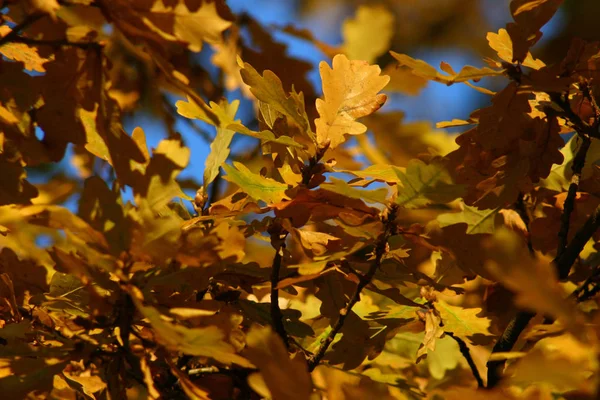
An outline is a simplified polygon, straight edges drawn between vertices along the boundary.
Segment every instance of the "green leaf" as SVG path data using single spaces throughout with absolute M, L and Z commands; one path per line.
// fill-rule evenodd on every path
M 468 338 L 478 334 L 488 336 L 492 335 L 489 330 L 492 321 L 486 317 L 478 317 L 477 314 L 481 313 L 482 308 L 465 308 L 457 306 L 453 306 L 439 299 L 434 304 L 436 309 L 439 313 L 443 323 L 443 331 L 450 332 L 462 338 Z
M 275 203 L 290 198 L 284 194 L 288 188 L 287 184 L 281 183 L 274 180 L 251 172 L 247 167 L 240 163 L 234 161 L 233 166 L 223 164 L 223 168 L 227 174 L 224 179 L 235 184 L 251 197 L 257 200 L 262 200 L 268 203 Z
M 466 233 L 469 234 L 478 234 L 495 233 L 495 219 L 501 208 L 480 210 L 474 207 L 463 205 L 463 209 L 461 212 L 453 213 L 447 213 L 439 215 L 437 219 L 441 227 L 449 226 L 455 224 L 464 223 L 468 225 Z
M 376 165 L 371 165 L 364 169 L 357 171 L 345 170 L 339 171 L 341 172 L 348 173 L 364 179 L 370 178 L 388 183 L 397 183 L 401 181 L 399 177 L 402 172 L 398 167 L 392 165 L 384 164 L 378 164 Z
M 381 203 L 383 204 L 387 202 L 388 190 L 384 188 L 382 188 L 371 190 L 354 187 L 349 185 L 346 181 L 332 177 L 329 177 L 331 183 L 322 184 L 321 188 L 325 190 L 343 195 L 350 198 L 363 200 L 370 203 Z
M 462 196 L 465 186 L 452 183 L 451 177 L 442 166 L 435 164 L 428 165 L 417 159 L 410 162 L 405 172 L 395 169 L 403 187 L 398 189 L 398 196 L 395 202 L 399 205 L 408 208 L 415 208 L 425 206 L 432 203 L 446 203 L 454 200 Z
M 243 80 L 250 87 L 250 91 L 259 100 L 270 105 L 273 109 L 287 117 L 298 125 L 302 131 L 307 133 L 310 138 L 314 140 L 314 133 L 312 132 L 306 112 L 304 108 L 304 101 L 302 95 L 297 93 L 293 89 L 289 98 L 284 91 L 281 80 L 270 70 L 264 70 L 262 77 L 249 63 L 244 63 L 240 73 Z

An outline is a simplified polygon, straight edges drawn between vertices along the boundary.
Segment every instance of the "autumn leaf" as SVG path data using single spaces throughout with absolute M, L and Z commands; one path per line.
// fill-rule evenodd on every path
M 310 399 L 312 391 L 312 384 L 310 376 L 307 371 L 306 363 L 299 353 L 291 360 L 280 338 L 268 327 L 261 328 L 253 327 L 247 335 L 247 348 L 244 354 L 258 367 L 261 376 L 273 400 L 296 399 Z M 250 379 L 250 385 L 253 386 L 254 379 Z
M 135 290 L 132 298 L 137 308 L 144 317 L 147 318 L 155 330 L 159 342 L 168 349 L 174 351 L 180 351 L 186 354 L 200 356 L 210 357 L 227 365 L 234 363 L 244 367 L 252 367 L 251 363 L 241 356 L 235 353 L 234 347 L 230 344 L 224 341 L 226 335 L 216 326 L 212 326 L 204 328 L 189 328 L 166 321 L 158 311 L 154 307 L 144 306 L 139 294 Z
M 156 1 L 150 10 L 140 13 L 143 15 L 142 20 L 152 31 L 157 33 L 167 40 L 176 41 L 182 41 L 188 43 L 189 49 L 195 52 L 199 52 L 202 48 L 203 42 L 207 42 L 213 44 L 221 41 L 221 33 L 231 26 L 231 22 L 223 19 L 218 13 L 215 2 L 202 2 L 199 8 L 193 11 L 187 6 L 186 2 L 182 0 L 177 0 L 174 5 L 167 5 L 161 1 Z
M 506 29 L 501 28 L 497 33 L 489 32 L 487 35 L 487 39 L 491 48 L 497 52 L 498 57 L 507 62 L 512 63 L 514 62 L 513 57 L 513 52 L 512 41 Z M 526 57 L 523 61 L 521 65 L 538 70 L 546 65 L 540 59 L 534 59 L 530 52 L 528 52 Z
M 417 76 L 449 85 L 460 82 L 466 82 L 471 80 L 476 82 L 485 77 L 501 75 L 502 71 L 493 70 L 487 67 L 479 68 L 468 66 L 463 67 L 458 73 L 454 73 L 447 63 L 442 63 L 442 69 L 450 75 L 443 75 L 438 72 L 436 68 L 430 65 L 423 60 L 415 59 L 407 55 L 398 53 L 391 51 L 390 54 L 398 61 L 400 65 L 409 68 L 412 73 Z
M 387 98 L 385 94 L 378 94 L 389 81 L 389 77 L 380 75 L 381 69 L 377 66 L 371 66 L 365 61 L 350 61 L 345 55 L 335 55 L 331 69 L 325 62 L 321 62 L 319 68 L 323 84 L 324 99 L 317 99 L 316 105 L 319 116 L 315 121 L 318 146 L 328 146 L 333 149 L 346 140 L 345 134 L 356 135 L 366 132 L 366 127 L 355 120 L 359 118 L 366 116 L 376 111 L 383 106 Z
M 475 207 L 468 206 L 463 204 L 462 207 L 462 211 L 455 213 L 450 213 L 440 214 L 436 219 L 439 223 L 441 227 L 444 227 L 456 224 L 463 223 L 467 224 L 467 234 L 477 234 L 494 233 L 496 226 L 496 217 L 500 210 L 499 208 L 493 209 L 485 209 L 481 210 Z
M 471 309 L 457 306 L 453 306 L 439 299 L 435 302 L 435 309 L 438 311 L 443 323 L 443 330 L 452 333 L 457 336 L 463 338 L 469 338 L 470 341 L 473 341 L 472 337 L 478 335 L 491 336 L 489 329 L 491 325 L 491 319 L 484 317 L 476 316 L 482 312 L 482 308 L 475 308 Z
M 427 165 L 419 160 L 413 160 L 409 165 L 404 172 L 397 169 L 395 171 L 399 178 L 403 188 L 398 188 L 398 196 L 396 199 L 396 203 L 404 207 L 411 208 L 421 207 L 435 202 L 446 203 L 458 198 L 462 195 L 464 186 L 453 184 L 449 175 L 442 166 L 434 164 Z
M 234 162 L 232 166 L 224 165 L 223 168 L 227 174 L 223 178 L 239 186 L 247 194 L 257 200 L 262 200 L 268 203 L 275 203 L 288 198 L 285 192 L 288 188 L 288 185 L 281 183 L 269 178 L 253 173 L 241 163 Z
M 356 14 L 354 19 L 346 19 L 342 25 L 342 34 L 344 41 L 342 48 L 343 52 L 352 60 L 363 60 L 369 63 L 372 63 L 389 48 L 393 36 L 394 20 L 394 16 L 388 9 L 381 5 L 377 6 L 371 6 L 363 5 L 358 7 Z M 377 29 L 372 29 L 375 25 Z
M 312 139 L 314 139 L 314 134 L 311 129 L 304 107 L 304 101 L 302 96 L 294 91 L 288 95 L 284 91 L 281 81 L 271 70 L 264 70 L 262 77 L 249 63 L 244 63 L 240 72 L 243 80 L 250 88 L 250 90 L 257 99 L 267 104 L 276 111 L 284 115 L 300 127 L 302 132 L 306 134 Z

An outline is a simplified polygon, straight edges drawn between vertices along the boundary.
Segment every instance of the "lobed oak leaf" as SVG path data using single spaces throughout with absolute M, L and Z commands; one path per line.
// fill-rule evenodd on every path
M 513 44 L 511 38 L 506 29 L 502 28 L 497 33 L 489 32 L 486 36 L 490 47 L 497 52 L 499 58 L 509 63 L 514 63 L 513 50 Z M 545 63 L 539 59 L 534 59 L 531 53 L 529 51 L 521 64 L 526 67 L 538 70 L 545 67 Z
M 332 177 L 329 177 L 330 183 L 327 183 L 320 185 L 321 189 L 343 195 L 349 198 L 357 199 L 361 199 L 369 203 L 378 203 L 385 204 L 387 201 L 388 191 L 386 188 L 382 188 L 371 190 L 362 189 L 349 185 L 346 181 Z
M 8 59 L 23 63 L 26 70 L 41 72 L 46 72 L 44 65 L 49 59 L 40 56 L 37 49 L 22 43 L 11 43 L 9 42 L 0 47 L 0 53 Z M 0 37 L 4 36 L 11 32 L 11 29 L 6 25 L 0 26 Z
M 316 106 L 320 117 L 315 120 L 317 141 L 319 146 L 324 147 L 335 148 L 345 141 L 345 134 L 356 135 L 366 132 L 367 127 L 355 120 L 373 113 L 383 106 L 387 98 L 386 94 L 377 93 L 384 88 L 389 81 L 389 77 L 379 75 L 381 71 L 378 66 L 371 66 L 365 61 L 350 61 L 345 55 L 335 55 L 331 69 L 325 62 L 321 62 L 319 67 L 323 85 L 324 98 L 316 100 Z
M 264 70 L 262 77 L 249 63 L 244 63 L 240 72 L 243 80 L 250 88 L 251 93 L 260 101 L 269 105 L 276 111 L 284 115 L 300 127 L 302 133 L 306 134 L 310 139 L 314 140 L 314 134 L 311 129 L 310 124 L 304 106 L 304 100 L 302 95 L 295 92 L 294 88 L 288 97 L 284 90 L 281 81 L 271 70 Z
M 486 317 L 480 317 L 476 316 L 482 312 L 482 308 L 466 308 L 458 306 L 454 306 L 447 303 L 440 299 L 433 303 L 443 322 L 443 331 L 452 333 L 461 338 L 466 338 L 472 343 L 476 341 L 473 336 L 478 335 L 491 336 L 489 329 L 491 325 L 491 320 Z
M 464 189 L 464 185 L 458 185 L 453 183 L 451 178 L 442 165 L 434 163 L 428 165 L 417 159 L 410 162 L 405 172 L 395 169 L 403 188 L 398 187 L 398 196 L 395 201 L 398 205 L 408 208 L 418 208 L 433 203 L 447 203 L 462 196 Z
M 485 209 L 481 210 L 475 207 L 468 206 L 463 204 L 462 207 L 462 211 L 457 213 L 447 213 L 438 215 L 436 219 L 441 227 L 444 227 L 456 224 L 467 224 L 466 235 L 479 234 L 494 233 L 496 226 L 496 218 L 501 208 L 491 209 Z
M 194 52 L 199 52 L 202 48 L 203 43 L 206 42 L 213 44 L 221 42 L 221 33 L 231 26 L 231 22 L 224 19 L 218 14 L 217 9 L 216 2 L 202 2 L 199 8 L 193 11 L 190 9 L 184 0 L 179 0 L 174 3 L 161 0 L 156 0 L 148 11 L 140 11 L 143 23 L 152 31 L 158 34 L 165 39 L 173 41 L 182 41 L 188 44 L 189 49 Z
M 377 58 L 386 52 L 390 46 L 394 33 L 394 16 L 387 8 L 382 5 L 360 5 L 357 10 L 354 18 L 349 18 L 344 21 L 341 28 L 344 41 L 341 49 L 351 60 L 363 60 L 369 63 L 373 63 Z M 372 28 L 377 26 L 377 30 Z
M 238 162 L 233 162 L 233 166 L 223 164 L 223 168 L 227 174 L 224 179 L 235 184 L 251 197 L 257 200 L 261 200 L 270 204 L 280 202 L 285 199 L 289 198 L 285 193 L 288 188 L 287 184 L 281 183 L 269 178 L 253 173 L 245 166 Z

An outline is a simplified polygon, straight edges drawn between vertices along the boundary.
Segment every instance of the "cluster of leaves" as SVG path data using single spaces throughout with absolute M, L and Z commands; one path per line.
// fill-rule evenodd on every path
M 562 62 L 549 66 L 529 53 L 562 0 L 511 0 L 512 23 L 486 37 L 497 58 L 485 60 L 487 67 L 466 66 L 457 73 L 445 62 L 437 69 L 420 60 L 391 51 L 396 62 L 382 71 L 375 61 L 389 51 L 395 16 L 382 6 L 362 6 L 343 25 L 344 44 L 335 48 L 294 27 L 267 29 L 247 15 L 234 15 L 221 0 L 27 0 L 1 2 L 0 54 L 0 392 L 7 399 L 38 398 L 344 399 L 388 398 L 497 399 L 597 398 L 599 350 L 597 316 L 600 171 L 593 162 L 600 159 L 600 44 L 575 40 Z M 377 112 L 387 100 L 385 92 L 416 93 L 430 80 L 448 85 L 463 83 L 491 97 L 490 106 L 474 111 L 468 119 L 439 123 L 437 127 L 474 126 L 454 139 L 421 123 L 405 123 L 400 112 Z M 122 114 L 146 107 L 172 121 L 178 113 L 204 136 L 195 119 L 214 130 L 201 185 L 176 179 L 190 161 L 190 151 L 175 130 L 154 149 L 148 149 L 145 132 L 138 127 L 129 135 L 122 126 Z M 286 56 L 286 47 L 273 39 L 272 29 L 308 41 L 332 60 L 321 62 L 322 96 L 305 80 L 311 64 Z M 65 158 L 77 169 L 79 180 L 58 175 L 40 185 L 27 182 L 27 171 Z M 256 121 L 243 125 L 237 116 L 240 100 L 226 101 L 223 94 L 236 89 L 254 104 Z M 246 159 L 231 155 L 231 143 L 241 134 L 257 144 Z M 208 44 L 218 78 L 190 61 Z M 482 77 L 503 77 L 505 85 L 498 93 L 475 85 Z M 80 194 L 77 212 L 60 205 L 75 192 Z M 122 201 L 125 189 L 133 193 L 133 201 Z M 184 192 L 191 187 L 198 190 L 194 199 Z M 41 246 L 40 237 L 50 238 L 51 246 Z M 172 103 L 170 93 L 185 99 Z M 195 214 L 183 203 L 193 201 Z M 576 132 L 566 144 L 564 134 Z

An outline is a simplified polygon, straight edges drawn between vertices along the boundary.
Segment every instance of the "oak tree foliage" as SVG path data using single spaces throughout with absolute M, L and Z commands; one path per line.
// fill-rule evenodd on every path
M 336 47 L 295 26 L 265 26 L 247 14 L 233 14 L 224 0 L 9 0 L 0 2 L 0 387 L 1 398 L 106 399 L 504 399 L 597 398 L 600 348 L 598 323 L 600 194 L 600 44 L 573 37 L 569 50 L 547 61 L 535 52 L 541 29 L 563 5 L 563 0 L 507 0 L 512 19 L 501 29 L 470 39 L 490 55 L 475 65 L 454 70 L 447 62 L 435 67 L 396 48 L 397 29 L 409 42 L 419 35 L 397 17 L 409 11 L 433 27 L 436 12 L 428 2 L 367 2 L 357 5 L 339 29 L 344 42 Z M 385 110 L 389 96 L 414 96 L 427 85 L 466 85 L 488 97 L 485 105 L 465 116 L 436 124 L 406 122 L 401 112 Z M 290 56 L 278 35 L 289 35 L 321 51 L 320 88 L 308 81 L 311 63 Z M 180 179 L 194 155 L 175 127 L 176 120 L 201 137 L 209 151 L 204 170 L 193 171 L 194 179 Z M 168 134 L 154 147 L 141 127 L 124 129 L 124 119 L 137 118 L 142 110 L 164 120 Z M 442 2 L 464 21 L 476 24 L 475 2 Z M 253 105 L 253 120 L 241 120 L 242 103 Z M 465 127 L 456 137 L 439 130 L 448 127 Z M 55 165 L 68 165 L 76 173 L 65 176 Z M 232 149 L 242 139 L 244 152 Z

